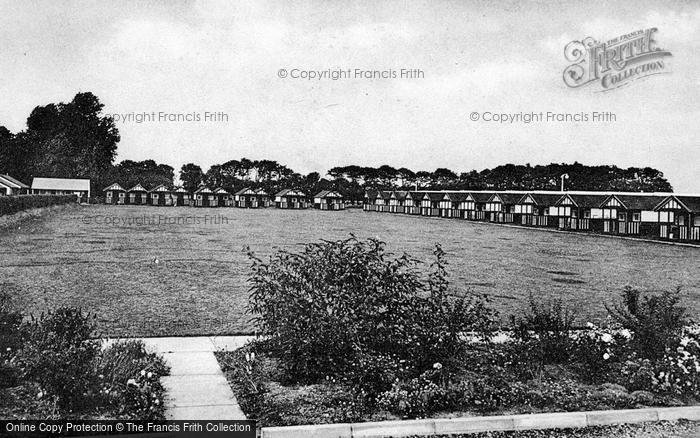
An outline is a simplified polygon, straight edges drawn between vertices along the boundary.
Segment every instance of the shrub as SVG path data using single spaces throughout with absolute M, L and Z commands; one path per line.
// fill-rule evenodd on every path
M 54 311 L 43 314 L 37 319 L 33 318 L 24 324 L 23 329 L 25 336 L 19 360 L 25 378 L 39 383 L 42 390 L 41 395 L 56 398 L 58 405 L 68 411 L 85 407 L 94 395 L 96 376 L 94 372 L 95 363 L 100 351 L 100 341 L 90 339 L 95 327 L 94 317 L 85 314 L 79 309 L 62 307 Z
M 605 381 L 617 366 L 629 356 L 629 340 L 632 334 L 627 330 L 614 327 L 601 328 L 591 323 L 587 323 L 587 330 L 581 330 L 572 336 L 573 340 L 572 360 L 580 376 L 585 380 L 592 382 Z
M 22 320 L 22 315 L 13 309 L 9 294 L 0 291 L 0 388 L 13 386 L 16 382 L 18 377 L 18 371 L 14 364 L 16 353 L 21 344 L 21 338 L 20 327 Z
M 653 360 L 661 359 L 667 350 L 671 350 L 676 347 L 680 339 L 682 329 L 688 322 L 685 308 L 680 306 L 680 288 L 673 291 L 665 291 L 657 295 L 647 296 L 642 299 L 640 291 L 629 287 L 623 291 L 621 302 L 609 307 L 608 310 L 614 320 L 624 328 L 632 332 L 631 346 L 641 357 Z
M 522 318 L 512 317 L 513 332 L 516 341 L 520 347 L 520 352 L 523 357 L 521 362 L 540 365 L 567 363 L 570 359 L 573 347 L 573 342 L 571 336 L 574 320 L 572 311 L 564 305 L 561 299 L 538 301 L 530 294 L 529 301 L 529 309 Z
M 76 195 L 21 195 L 17 196 L 0 196 L 0 216 L 14 213 L 35 208 L 49 207 L 49 206 L 73 203 L 77 200 Z
M 447 294 L 448 284 L 443 252 L 438 245 L 435 251 L 436 260 L 426 280 L 417 269 L 418 262 L 406 255 L 390 259 L 385 252 L 383 243 L 375 239 L 360 241 L 353 237 L 346 240 L 308 244 L 301 253 L 278 252 L 266 263 L 252 256 L 251 295 L 249 309 L 255 315 L 261 331 L 268 333 L 273 351 L 279 358 L 288 380 L 293 382 L 314 383 L 330 375 L 342 378 L 373 395 L 389 389 L 390 381 L 384 377 L 394 372 L 400 379 L 411 379 L 437 361 L 459 361 L 461 356 L 469 347 L 462 337 L 462 332 L 470 330 L 483 331 L 492 324 L 494 316 L 478 297 L 454 298 Z
M 676 350 L 667 352 L 661 360 L 657 363 L 655 375 L 653 379 L 654 386 L 659 390 L 671 392 L 680 395 L 686 395 L 694 397 L 700 397 L 700 338 L 692 330 L 684 330 Z
M 169 371 L 162 358 L 152 353 L 148 353 L 142 341 L 120 341 L 110 346 L 103 351 L 99 359 L 96 370 L 99 386 L 99 395 L 102 401 L 114 409 L 118 415 L 134 419 L 149 420 L 163 418 L 163 410 L 162 399 L 164 390 L 158 379 L 162 376 L 167 375 Z
M 449 405 L 448 390 L 438 381 L 440 372 L 437 370 L 430 370 L 423 373 L 419 376 L 406 382 L 397 381 L 392 385 L 391 389 L 381 394 L 377 400 L 377 404 L 380 408 L 397 414 L 403 417 L 413 418 L 425 416 L 425 415 L 439 410 Z

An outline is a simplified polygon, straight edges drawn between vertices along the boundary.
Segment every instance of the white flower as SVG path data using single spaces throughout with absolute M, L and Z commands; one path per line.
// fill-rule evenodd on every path
M 589 329 L 594 329 L 595 327 L 595 325 L 593 323 L 589 322 L 587 322 L 586 325 Z
M 37 398 L 40 399 L 42 398 L 44 394 L 43 391 L 41 391 L 37 394 Z
M 158 399 L 155 399 L 154 402 L 154 404 L 158 405 L 160 403 Z
M 613 340 L 612 336 L 608 333 L 604 333 L 601 337 L 601 340 L 606 343 L 611 343 Z
M 146 373 L 145 370 L 141 370 L 140 374 L 141 376 L 145 376 Z
M 149 379 L 152 378 L 153 375 L 152 372 L 148 372 L 147 375 L 147 376 Z
M 11 348 L 9 347 L 7 347 L 6 351 L 11 351 Z
M 624 338 L 629 339 L 631 338 L 631 332 L 627 329 L 622 329 L 620 332 L 620 333 Z
M 255 360 L 255 354 L 256 353 L 252 352 L 250 354 L 250 360 L 253 361 Z
M 135 380 L 136 379 L 129 379 L 127 382 L 127 386 L 137 386 L 137 384 Z
M 437 370 L 443 369 L 442 368 L 442 364 L 438 362 L 437 362 L 433 364 L 433 368 Z
M 603 354 L 603 358 L 604 360 L 608 360 L 610 357 L 610 356 L 607 352 Z

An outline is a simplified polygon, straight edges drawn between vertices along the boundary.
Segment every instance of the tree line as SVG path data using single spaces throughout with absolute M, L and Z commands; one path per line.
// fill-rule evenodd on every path
M 184 164 L 177 175 L 185 190 L 195 191 L 201 184 L 234 192 L 244 187 L 262 188 L 272 193 L 284 188 L 297 188 L 311 194 L 319 190 L 337 189 L 352 201 L 361 201 L 367 189 L 395 190 L 558 190 L 561 176 L 566 175 L 566 190 L 615 191 L 672 191 L 672 187 L 661 171 L 650 167 L 621 168 L 611 165 L 589 166 L 576 162 L 572 164 L 524 165 L 505 164 L 491 169 L 458 173 L 443 167 L 431 171 L 397 168 L 387 165 L 372 167 L 353 165 L 333 167 L 324 175 L 314 172 L 302 174 L 274 160 L 240 158 L 213 165 L 206 172 L 196 163 Z M 90 178 L 93 192 L 98 194 L 109 184 L 116 182 L 127 188 L 140 183 L 149 189 L 161 184 L 171 187 L 175 184 L 175 169 L 167 164 L 159 164 L 152 160 L 137 161 L 127 160 L 114 164 L 120 136 L 113 119 L 102 114 L 103 105 L 94 94 L 88 92 L 77 94 L 71 102 L 37 106 L 28 117 L 26 129 L 15 134 L 0 125 L 0 173 L 7 173 L 29 184 L 34 176 L 69 178 Z

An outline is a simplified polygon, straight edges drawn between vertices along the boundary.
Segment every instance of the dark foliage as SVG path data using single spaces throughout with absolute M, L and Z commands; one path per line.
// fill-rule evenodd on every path
M 634 333 L 631 345 L 640 357 L 654 360 L 662 357 L 666 351 L 677 346 L 683 328 L 688 322 L 686 309 L 680 305 L 680 288 L 673 291 L 665 291 L 660 294 L 642 297 L 641 291 L 628 287 L 624 291 L 620 303 L 610 306 L 608 310 L 612 317 L 623 327 Z
M 78 200 L 75 195 L 19 195 L 17 196 L 0 196 L 0 216 L 11 214 L 26 210 L 65 204 L 74 203 Z

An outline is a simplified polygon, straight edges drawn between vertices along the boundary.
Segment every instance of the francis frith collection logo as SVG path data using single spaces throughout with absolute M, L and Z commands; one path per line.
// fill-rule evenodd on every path
M 571 41 L 565 48 L 565 57 L 571 64 L 564 71 L 563 78 L 566 85 L 572 88 L 577 88 L 585 85 L 598 84 L 604 92 L 624 86 L 635 80 L 654 75 L 669 73 L 666 57 L 670 57 L 672 53 L 659 47 L 655 39 L 657 28 L 649 28 L 640 30 L 614 38 L 604 42 L 599 42 L 589 36 L 581 41 Z

